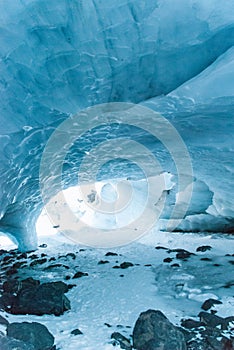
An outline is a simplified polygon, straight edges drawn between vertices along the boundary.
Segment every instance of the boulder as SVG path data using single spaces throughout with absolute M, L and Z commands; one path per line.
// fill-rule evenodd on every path
M 48 283 L 40 284 L 40 282 L 31 278 L 21 281 L 13 280 L 5 282 L 3 286 L 3 293 L 0 299 L 0 307 L 6 311 L 13 314 L 31 314 L 36 315 L 53 314 L 57 316 L 61 315 L 66 311 L 70 309 L 70 302 L 64 293 L 68 292 L 69 288 L 64 282 L 52 282 Z
M 30 322 L 24 322 L 22 323 L 12 323 L 7 326 L 7 336 L 18 340 L 28 344 L 28 345 L 33 347 L 33 349 L 38 350 L 50 350 L 54 349 L 54 338 L 53 336 L 44 325 L 41 324 L 36 322 L 28 323 Z
M 119 332 L 115 332 L 111 335 L 111 339 L 114 339 L 115 343 L 113 344 L 117 344 L 119 345 L 121 349 L 126 350 L 132 350 L 132 347 L 130 342 L 129 339 L 128 339 L 120 333 Z
M 183 332 L 177 327 L 172 324 L 161 311 L 157 310 L 148 310 L 148 311 L 141 313 L 135 325 L 133 332 L 133 348 L 139 350 L 186 350 L 187 348 L 185 338 Z
M 34 346 L 28 343 L 25 343 L 19 340 L 12 338 L 6 336 L 2 334 L 0 334 L 0 349 L 3 350 L 35 350 Z

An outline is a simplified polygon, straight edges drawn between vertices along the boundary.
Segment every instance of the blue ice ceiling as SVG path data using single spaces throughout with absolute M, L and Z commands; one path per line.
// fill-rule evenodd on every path
M 105 102 L 124 101 L 140 103 L 161 113 L 176 127 L 188 147 L 194 165 L 194 193 L 190 209 L 178 228 L 180 230 L 229 232 L 233 229 L 234 208 L 233 199 L 233 126 L 234 102 L 234 0 L 219 1 L 213 0 L 84 0 L 39 0 L 0 0 L 0 132 L 1 154 L 0 193 L 0 230 L 16 239 L 22 250 L 34 249 L 37 244 L 35 223 L 42 207 L 38 182 L 39 166 L 42 152 L 51 133 L 64 119 L 84 108 Z M 165 171 L 171 171 L 168 164 L 164 158 Z

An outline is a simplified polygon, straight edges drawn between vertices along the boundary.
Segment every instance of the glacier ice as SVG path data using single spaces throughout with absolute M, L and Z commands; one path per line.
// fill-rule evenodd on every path
M 233 0 L 222 2 L 215 0 L 182 0 L 177 4 L 172 0 L 152 0 L 145 2 L 134 0 L 88 0 L 84 1 L 72 0 L 16 0 L 12 3 L 0 0 L 0 91 L 1 95 L 0 116 L 1 167 L 0 182 L 0 230 L 15 239 L 22 250 L 34 249 L 37 244 L 35 224 L 42 207 L 38 179 L 40 160 L 45 145 L 52 132 L 65 118 L 83 108 L 104 102 L 123 101 L 140 102 L 167 117 L 180 133 L 190 151 L 194 167 L 195 190 L 190 208 L 179 229 L 184 230 L 213 230 L 230 231 L 233 227 L 234 212 L 232 179 L 233 173 L 233 118 L 234 86 L 233 82 L 234 6 Z M 173 173 L 175 169 L 170 168 L 167 156 L 161 152 L 164 170 Z M 173 205 L 176 189 L 170 193 L 169 203 Z M 165 218 L 168 214 L 171 208 L 165 208 Z

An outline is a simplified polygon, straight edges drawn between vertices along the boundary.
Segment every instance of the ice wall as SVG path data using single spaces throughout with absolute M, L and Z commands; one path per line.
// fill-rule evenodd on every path
M 0 116 L 1 167 L 0 182 L 0 230 L 16 238 L 21 249 L 32 249 L 36 247 L 35 221 L 42 206 L 38 183 L 38 172 L 41 154 L 47 140 L 56 126 L 69 115 L 85 107 L 108 101 L 124 101 L 139 102 L 163 94 L 168 94 L 204 70 L 220 57 L 212 71 L 204 73 L 214 77 L 210 80 L 200 75 L 198 79 L 176 90 L 174 95 L 153 102 L 154 106 L 168 117 L 173 113 L 169 106 L 171 100 L 177 120 L 175 124 L 185 136 L 190 123 L 183 123 L 183 116 L 178 112 L 193 99 L 205 98 L 200 86 L 206 80 L 209 92 L 207 97 L 217 96 L 233 96 L 233 85 L 229 73 L 233 74 L 232 51 L 227 51 L 234 45 L 234 4 L 232 0 L 222 2 L 215 0 L 153 0 L 149 1 L 127 0 L 59 0 L 16 0 L 11 2 L 0 0 L 0 91 L 1 95 Z M 222 83 L 225 88 L 224 92 L 212 81 L 217 74 L 217 69 L 223 78 Z M 207 120 L 199 118 L 200 129 L 203 130 L 213 122 L 212 112 Z M 218 115 L 214 129 L 222 124 L 222 116 Z M 215 137 L 211 148 L 217 150 Z M 202 136 L 197 133 L 192 140 L 197 140 Z M 222 208 L 230 205 L 223 199 Z M 183 105 L 182 96 L 188 97 Z M 196 176 L 204 177 L 201 170 Z M 233 210 L 227 213 L 232 218 Z M 211 190 L 215 192 L 215 184 Z M 213 177 L 220 176 L 215 173 Z

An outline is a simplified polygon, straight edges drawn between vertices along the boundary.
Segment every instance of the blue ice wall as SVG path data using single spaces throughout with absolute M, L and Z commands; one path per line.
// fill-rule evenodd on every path
M 41 155 L 46 142 L 56 126 L 69 115 L 85 107 L 105 102 L 116 101 L 129 101 L 137 103 L 157 96 L 170 94 L 168 98 L 155 101 L 154 106 L 169 117 L 171 111 L 167 112 L 171 101 L 177 113 L 177 123 L 183 125 L 180 131 L 186 133 L 186 126 L 179 111 L 192 101 L 196 103 L 199 93 L 201 98 L 200 103 L 204 102 L 204 93 L 200 87 L 204 80 L 201 75 L 187 86 L 179 87 L 214 63 L 217 58 L 223 57 L 219 64 L 226 69 L 222 76 L 222 83 L 225 87 L 224 91 L 208 79 L 208 98 L 217 97 L 233 96 L 233 81 L 228 77 L 229 71 L 233 75 L 232 52 L 222 57 L 234 44 L 234 4 L 232 0 L 222 2 L 215 0 L 152 0 L 148 1 L 128 0 L 45 0 L 17 0 L 10 2 L 3 0 L 0 3 L 0 92 L 1 96 L 0 115 L 1 168 L 0 181 L 0 230 L 15 237 L 22 249 L 31 249 L 36 247 L 35 221 L 42 206 L 38 183 L 38 172 Z M 232 218 L 232 210 L 227 217 Z M 198 176 L 203 176 L 201 171 Z

